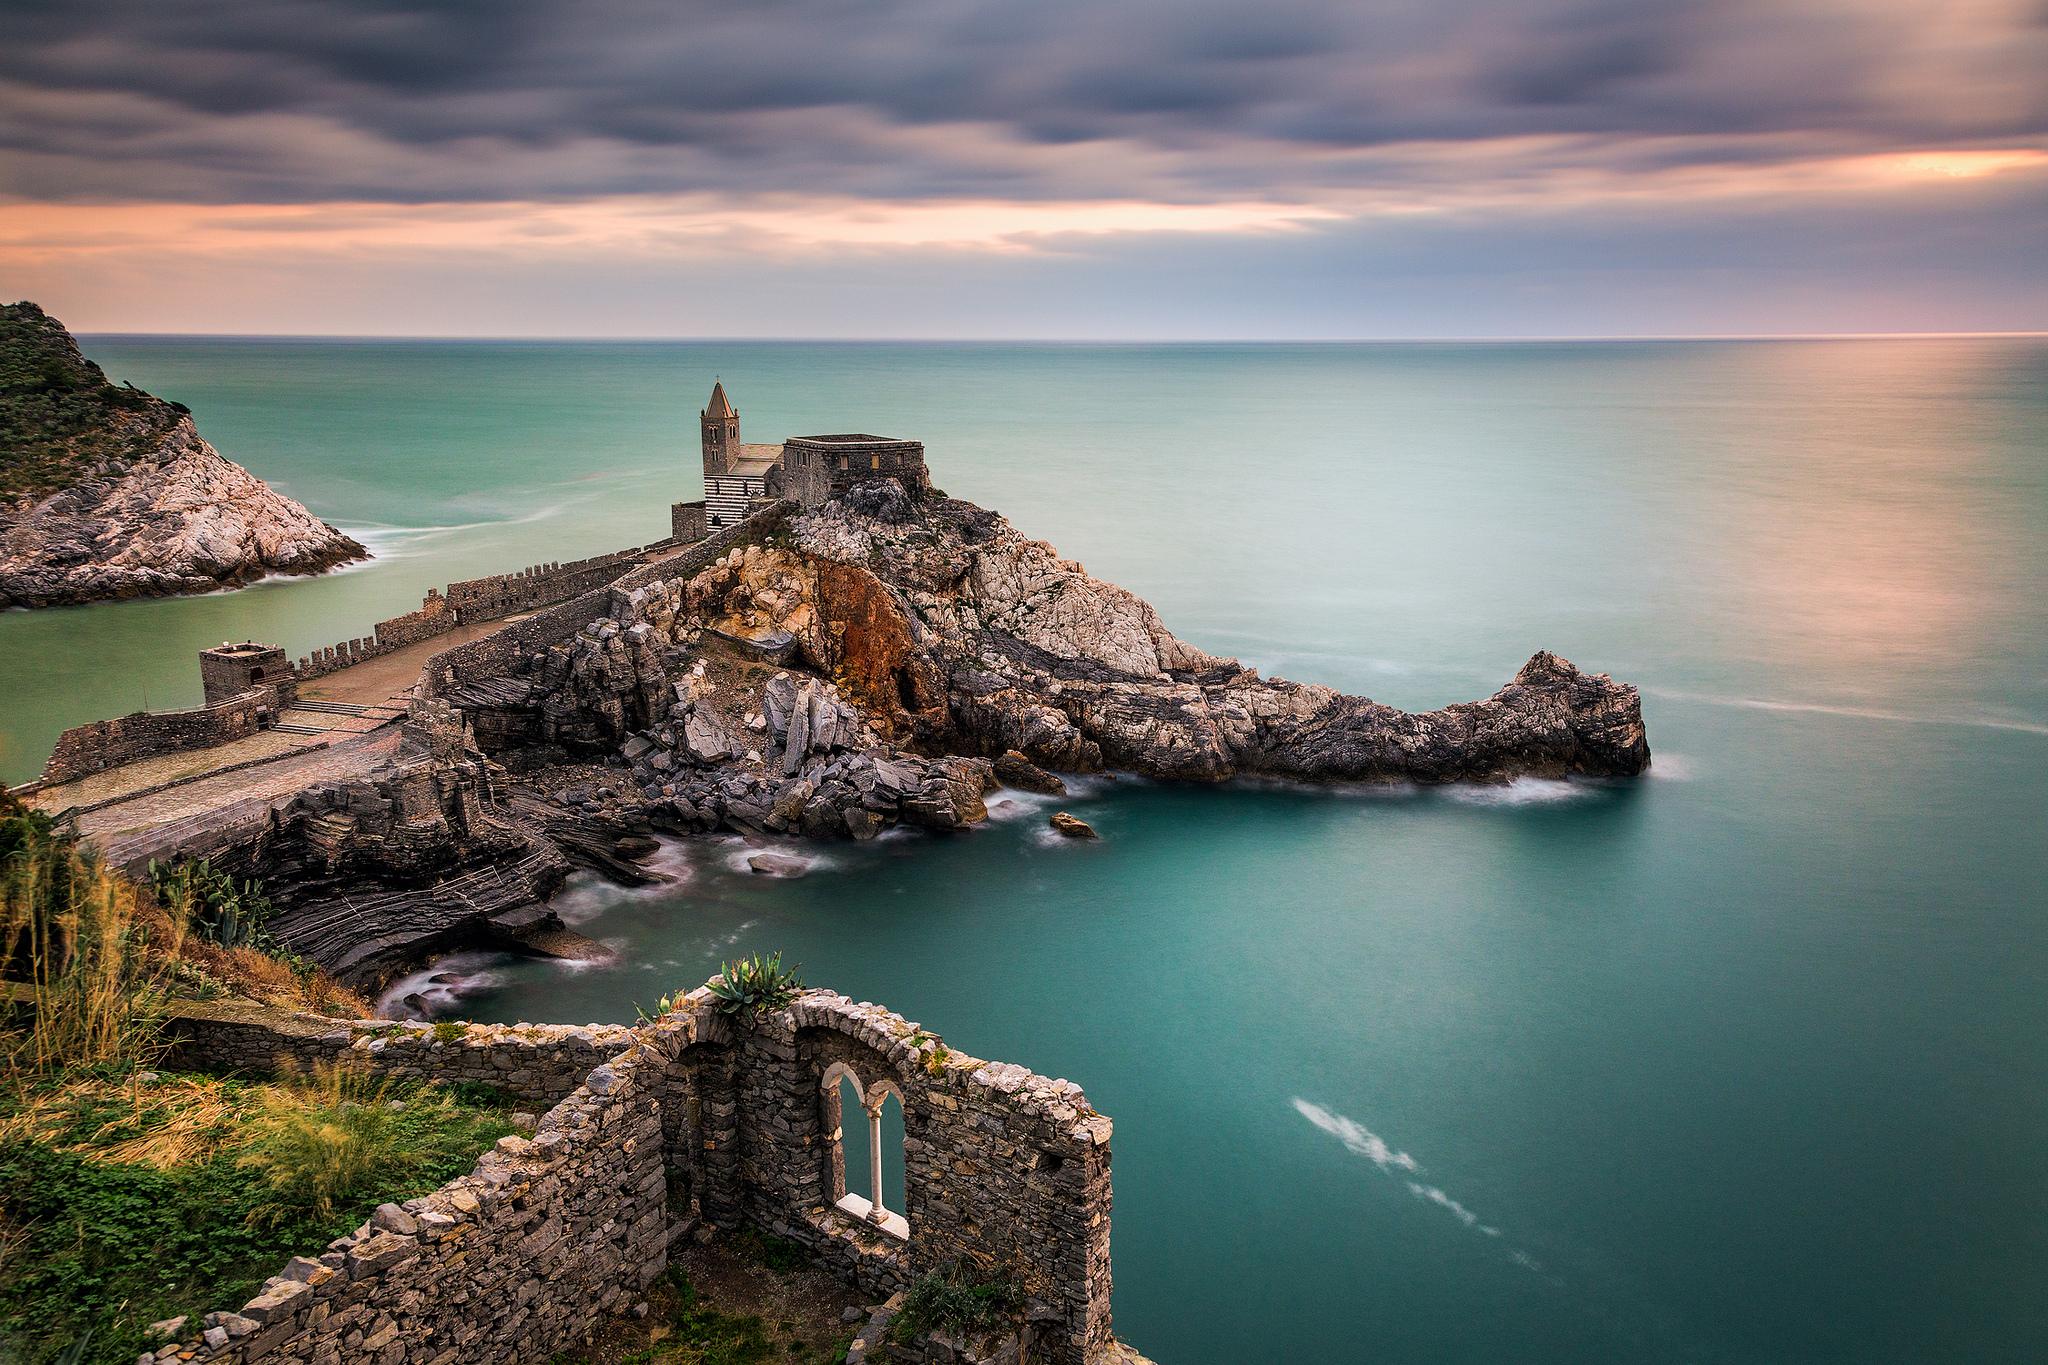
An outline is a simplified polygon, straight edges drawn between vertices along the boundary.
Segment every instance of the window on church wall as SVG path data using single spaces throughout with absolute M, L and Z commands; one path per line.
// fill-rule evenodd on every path
M 853 1069 L 839 1062 L 827 1070 L 822 1085 L 825 1126 L 829 1136 L 831 1194 L 835 1207 L 845 1214 L 898 1238 L 908 1238 L 910 1226 L 901 1211 L 906 1205 L 902 1100 L 894 1085 L 882 1078 L 864 1085 Z

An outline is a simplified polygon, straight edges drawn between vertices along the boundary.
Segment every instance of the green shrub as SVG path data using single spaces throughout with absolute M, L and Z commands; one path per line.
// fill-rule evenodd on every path
M 147 878 L 151 891 L 173 916 L 187 922 L 200 938 L 225 948 L 250 947 L 270 952 L 275 946 L 264 928 L 275 908 L 254 878 L 239 883 L 230 875 L 213 867 L 206 858 L 184 859 L 172 864 L 148 863 Z
M 445 1169 L 465 1152 L 473 1155 L 487 1130 L 491 1141 L 510 1129 L 496 1117 L 460 1123 L 455 1099 L 440 1088 L 407 1088 L 337 1063 L 319 1063 L 307 1072 L 290 1074 L 266 1092 L 265 1108 L 237 1165 L 258 1175 L 265 1192 L 246 1216 L 254 1227 L 330 1221 L 338 1209 L 362 1202 L 377 1191 L 425 1172 Z
M 980 1276 L 958 1261 L 941 1271 L 928 1273 L 915 1281 L 906 1293 L 901 1310 L 890 1326 L 892 1340 L 908 1343 L 937 1330 L 961 1337 L 978 1336 L 1015 1322 L 1022 1309 L 1025 1297 L 1019 1284 L 1005 1276 Z

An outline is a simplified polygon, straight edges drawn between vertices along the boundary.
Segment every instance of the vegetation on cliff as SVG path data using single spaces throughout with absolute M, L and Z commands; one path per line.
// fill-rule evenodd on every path
M 366 556 L 366 549 L 204 442 L 184 407 L 109 381 L 59 323 L 30 302 L 0 306 L 0 607 L 44 607 L 134 597 L 210 591 L 247 583 L 271 573 L 311 574 Z
M 71 1067 L 148 1064 L 160 1054 L 159 1032 L 164 1009 L 173 998 L 236 995 L 267 1003 L 359 1016 L 369 1013 L 366 1004 L 314 965 L 277 950 L 260 932 L 258 916 L 268 912 L 260 886 L 223 877 L 202 861 L 153 870 L 154 888 L 144 888 L 104 864 L 74 833 L 0 788 L 0 988 L 23 1008 L 0 1033 L 0 1076 L 49 1073 Z
M 0 305 L 0 499 L 44 494 L 61 488 L 81 472 L 111 461 L 125 462 L 145 456 L 159 445 L 187 410 L 132 387 L 112 384 L 98 365 L 85 358 L 66 329 L 32 302 Z

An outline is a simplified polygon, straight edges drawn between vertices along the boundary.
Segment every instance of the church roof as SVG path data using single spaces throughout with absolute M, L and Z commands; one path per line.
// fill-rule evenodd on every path
M 713 391 L 704 416 L 708 419 L 722 420 L 736 415 L 736 411 L 729 402 L 721 382 L 715 382 Z

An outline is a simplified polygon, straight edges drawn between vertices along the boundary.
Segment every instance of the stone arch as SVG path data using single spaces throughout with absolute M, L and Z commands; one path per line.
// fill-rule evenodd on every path
M 870 1067 L 866 1081 L 853 1063 L 843 1058 L 826 1065 L 820 1075 L 819 1094 L 826 1169 L 823 1174 L 827 1198 L 841 1212 L 901 1240 L 908 1240 L 910 1229 L 905 1212 L 886 1208 L 883 1186 L 883 1107 L 892 1096 L 908 1122 L 908 1101 L 894 1077 Z M 869 1169 L 866 1174 L 871 1199 L 849 1189 L 846 1166 L 842 1085 L 850 1084 L 862 1112 L 860 1120 L 867 1125 Z

